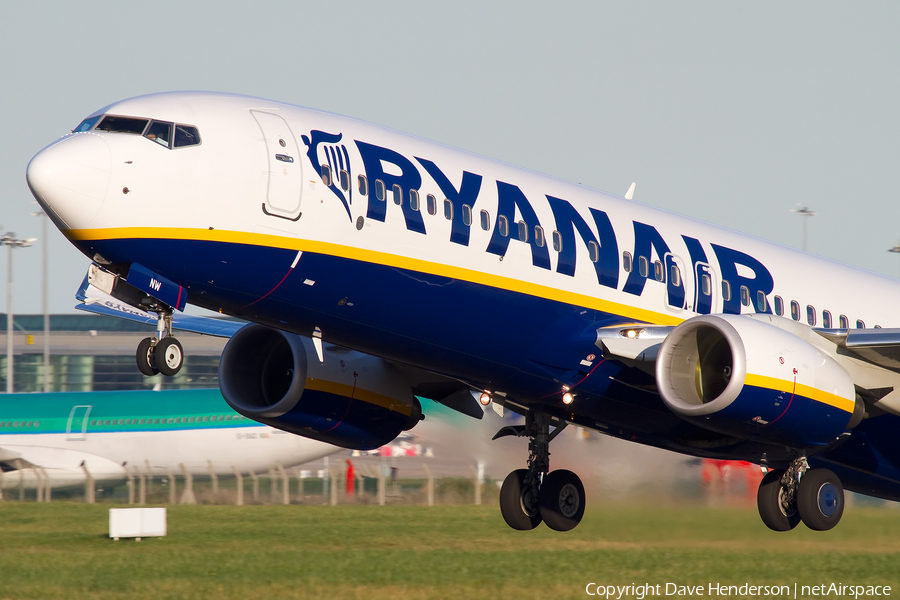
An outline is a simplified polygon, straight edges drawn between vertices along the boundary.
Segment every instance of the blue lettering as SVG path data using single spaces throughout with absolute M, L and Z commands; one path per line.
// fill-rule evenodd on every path
M 400 154 L 390 149 L 370 144 L 357 140 L 356 143 L 361 155 L 370 187 L 368 198 L 367 218 L 385 222 L 387 198 L 391 196 L 390 191 L 394 185 L 399 185 L 405 197 L 410 189 L 419 189 L 421 185 L 421 176 L 413 163 Z M 410 207 L 407 196 L 401 204 L 402 209 L 407 229 L 413 231 L 426 234 L 421 212 Z M 379 200 L 375 193 L 375 180 L 380 180 L 384 182 L 387 192 L 384 200 Z M 399 175 L 385 173 L 385 163 L 395 166 L 400 171 Z
M 518 187 L 514 185 L 498 181 L 498 212 L 491 240 L 486 251 L 501 256 L 505 256 L 511 236 L 519 242 L 518 228 L 515 218 L 517 208 L 526 226 L 526 241 L 531 247 L 533 265 L 549 270 L 551 268 L 548 249 L 545 243 L 542 247 L 537 245 L 533 228 L 540 224 L 534 211 L 527 199 Z M 500 225 L 502 215 L 507 221 L 510 235 L 502 235 Z
M 470 232 L 470 225 L 466 225 L 463 220 L 463 205 L 468 205 L 474 211 L 474 207 L 482 182 L 482 176 L 465 171 L 458 191 L 440 169 L 431 161 L 416 157 L 417 161 L 421 164 L 438 185 L 446 199 L 452 203 L 453 208 L 450 241 L 459 244 L 467 246 L 469 242 Z
M 741 314 L 740 286 L 746 286 L 750 293 L 751 305 L 755 306 L 758 293 L 762 292 L 767 295 L 773 292 L 774 286 L 773 277 L 766 267 L 756 259 L 742 252 L 713 244 L 712 245 L 718 261 L 723 280 L 728 281 L 732 289 L 731 299 L 724 302 L 723 313 Z M 754 277 L 744 277 L 738 274 L 738 264 L 753 272 Z M 766 308 L 763 312 L 771 314 L 771 308 L 766 301 Z
M 664 267 L 661 281 L 666 282 L 668 301 L 669 306 L 683 308 L 685 296 L 683 277 L 676 283 L 671 276 L 672 267 L 676 264 L 668 246 L 656 229 L 651 226 L 636 221 L 633 222 L 635 238 L 634 247 L 634 266 L 625 284 L 623 291 L 634 295 L 641 295 L 650 274 L 654 272 L 653 263 L 653 252 L 662 263 Z M 647 276 L 641 275 L 639 266 L 641 257 L 645 258 L 649 266 Z M 653 281 L 657 281 L 654 276 Z
M 318 157 L 318 149 L 321 144 L 331 144 L 324 147 L 325 160 L 331 169 L 333 174 L 338 174 L 340 169 L 346 169 L 349 173 L 351 169 L 348 152 L 345 145 L 333 146 L 342 140 L 342 134 L 332 134 L 313 129 L 310 133 L 311 138 L 305 135 L 300 137 L 308 148 L 307 156 L 315 172 L 321 176 L 321 164 Z M 328 187 L 342 203 L 350 219 L 353 219 L 348 205 L 352 200 L 352 185 L 347 198 L 337 184 L 339 177 L 333 175 L 331 183 Z
M 712 302 L 713 298 L 712 289 L 713 284 L 711 271 L 708 265 L 708 260 L 705 252 L 700 242 L 694 238 L 682 235 L 690 256 L 694 278 L 694 311 L 700 314 L 710 314 L 712 310 Z M 708 277 L 709 288 L 708 293 L 704 293 L 703 286 L 703 276 Z
M 597 244 L 599 256 L 597 262 L 593 263 L 598 281 L 601 285 L 615 289 L 618 285 L 619 270 L 618 249 L 615 233 L 606 213 L 592 208 L 590 210 L 599 235 L 597 237 L 578 212 L 568 201 L 547 195 L 561 241 L 561 247 L 558 254 L 557 272 L 571 276 L 575 275 L 577 251 L 575 234 L 576 230 L 585 248 L 592 241 Z

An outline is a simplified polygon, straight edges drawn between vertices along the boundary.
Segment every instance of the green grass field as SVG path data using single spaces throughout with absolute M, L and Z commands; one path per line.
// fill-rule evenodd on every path
M 543 526 L 532 532 L 510 531 L 494 506 L 178 506 L 169 507 L 167 538 L 113 541 L 108 538 L 108 505 L 86 505 L 74 502 L 38 503 L 4 502 L 0 504 L 0 598 L 357 598 L 361 600 L 447 598 L 585 598 L 586 583 L 626 584 L 744 584 L 814 585 L 832 582 L 890 586 L 900 591 L 900 510 L 851 507 L 836 531 L 816 534 L 801 527 L 789 534 L 769 533 L 752 511 L 727 509 L 595 506 L 576 530 L 562 535 Z

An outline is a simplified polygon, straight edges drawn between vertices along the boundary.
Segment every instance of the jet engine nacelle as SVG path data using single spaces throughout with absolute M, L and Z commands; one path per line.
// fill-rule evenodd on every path
M 320 363 L 311 339 L 256 324 L 250 324 L 240 329 L 230 340 L 223 351 L 219 368 L 220 389 L 228 405 L 242 415 L 281 430 L 346 448 L 365 450 L 377 448 L 391 441 L 402 431 L 411 428 L 422 419 L 421 408 L 408 383 L 385 360 L 344 349 L 325 350 L 324 363 Z
M 856 395 L 854 385 L 848 373 L 830 356 L 801 338 L 783 329 L 750 317 L 734 315 L 706 315 L 690 319 L 675 328 L 662 343 L 656 365 L 657 383 L 661 397 L 671 410 L 699 426 L 732 436 L 779 443 L 798 448 L 826 445 L 857 424 L 863 415 L 863 405 Z

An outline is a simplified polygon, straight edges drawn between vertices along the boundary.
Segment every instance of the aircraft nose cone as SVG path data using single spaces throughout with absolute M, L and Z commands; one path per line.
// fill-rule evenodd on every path
M 106 141 L 96 134 L 85 133 L 67 137 L 45 148 L 32 158 L 26 170 L 26 180 L 35 198 L 61 229 L 78 229 L 86 226 L 99 211 L 107 194 L 111 170 L 111 153 Z

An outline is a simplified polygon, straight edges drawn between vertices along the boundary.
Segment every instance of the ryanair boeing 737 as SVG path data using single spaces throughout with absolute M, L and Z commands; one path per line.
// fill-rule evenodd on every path
M 890 299 L 900 297 L 900 282 L 640 204 L 623 197 L 575 185 L 356 120 L 267 100 L 226 94 L 182 92 L 140 96 L 103 107 L 33 158 L 27 169 L 27 185 L 58 228 L 92 261 L 87 282 L 126 309 L 151 314 L 159 333 L 141 343 L 136 356 L 142 372 L 172 374 L 180 368 L 182 349 L 173 332 L 187 303 L 251 322 L 232 335 L 220 361 L 220 390 L 236 412 L 276 428 L 350 448 L 374 448 L 422 418 L 415 395 L 428 396 L 475 417 L 490 402 L 525 416 L 522 424 L 505 427 L 496 435 L 529 437 L 528 467 L 511 472 L 501 488 L 501 515 L 515 529 L 532 529 L 542 521 L 555 530 L 573 529 L 584 515 L 585 492 L 577 474 L 550 468 L 550 442 L 570 423 L 620 438 L 700 457 L 751 461 L 767 470 L 758 492 L 759 515 L 769 528 L 786 532 L 802 522 L 820 531 L 836 526 L 844 510 L 844 489 L 900 501 L 900 328 Z M 354 351 L 379 358 L 369 370 L 355 368 L 339 356 L 323 354 L 323 342 L 334 352 Z M 316 373 L 326 367 L 333 375 L 328 386 L 320 385 Z

